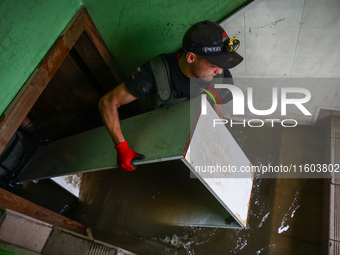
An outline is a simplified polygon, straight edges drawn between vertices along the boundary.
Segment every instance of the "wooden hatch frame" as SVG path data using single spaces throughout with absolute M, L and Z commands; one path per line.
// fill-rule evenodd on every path
M 107 66 L 114 79 L 116 80 L 118 84 L 124 81 L 124 76 L 115 60 L 112 56 L 105 43 L 94 24 L 89 14 L 83 5 L 74 16 L 41 62 L 33 72 L 2 115 L 0 120 L 0 155 L 18 128 L 48 84 L 82 34 L 86 33 L 90 39 L 102 59 Z
M 116 84 L 123 82 L 125 78 L 117 63 L 109 51 L 105 43 L 94 24 L 89 14 L 83 5 L 77 12 L 63 31 L 37 67 L 32 73 L 0 118 L 0 154 L 2 153 L 11 139 L 42 93 L 62 64 L 72 49 L 84 33 L 89 37 L 92 44 L 97 51 L 99 56 L 107 67 Z M 52 211 L 37 205 L 27 200 L 13 194 L 3 189 L 0 189 L 0 205 L 12 210 L 66 229 L 79 233 L 83 233 L 86 227 L 81 224 Z

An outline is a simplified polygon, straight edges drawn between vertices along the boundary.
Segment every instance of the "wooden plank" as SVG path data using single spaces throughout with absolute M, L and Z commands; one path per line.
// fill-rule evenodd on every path
M 73 48 L 38 99 L 29 113 L 29 117 L 38 129 L 39 133 L 52 140 L 56 140 L 95 128 L 103 125 L 102 119 L 98 110 L 98 103 L 102 94 L 104 94 L 103 89 L 98 93 L 94 83 L 93 85 L 91 72 L 85 66 L 82 60 Z
M 114 78 L 111 73 L 110 70 L 105 63 L 94 46 L 88 35 L 84 32 L 74 47 L 74 48 L 86 65 L 90 70 L 96 80 L 95 85 L 104 92 L 106 93 L 110 91 L 119 84 Z
M 123 82 L 125 78 L 118 64 L 112 56 L 105 43 L 94 24 L 85 7 L 81 7 L 61 34 L 57 41 L 51 48 L 34 72 L 31 75 L 17 95 L 1 117 L 0 128 L 0 153 L 2 152 L 18 128 L 48 84 L 80 37 L 84 32 L 88 35 L 115 80 L 115 84 L 119 84 Z
M 60 67 L 57 73 L 62 86 L 64 86 L 67 91 L 66 93 L 75 98 L 71 101 L 76 101 L 81 107 L 72 109 L 81 109 L 79 108 L 88 109 L 98 109 L 98 103 L 101 97 L 94 88 L 91 83 L 86 77 L 74 58 L 69 54 L 65 59 L 63 64 Z M 55 95 L 60 101 L 64 101 L 64 93 L 56 93 Z M 73 102 L 68 102 L 71 104 Z
M 43 221 L 52 225 L 61 227 L 72 231 L 78 233 L 83 233 L 86 227 L 79 223 L 61 215 L 31 202 L 16 195 L 12 193 L 0 188 L 0 205 L 7 208 L 17 212 L 39 220 Z
M 59 79 L 58 70 L 42 94 L 36 102 L 30 112 L 30 117 L 38 117 L 43 115 L 50 114 L 54 111 L 61 111 L 66 109 L 73 110 L 81 108 L 81 106 L 74 96 L 73 94 L 69 93 L 66 86 L 64 86 L 63 82 Z M 58 95 L 63 95 L 62 98 Z
M 65 58 L 78 39 L 81 34 L 84 30 L 84 15 L 85 11 L 82 7 L 71 21 L 49 52 L 24 85 L 2 116 L 0 124 L 0 153 L 2 152 L 22 122 L 53 76 L 63 62 Z
M 97 109 L 97 107 L 100 97 L 96 91 L 92 86 L 89 80 L 84 77 L 83 72 L 79 67 L 73 58 L 69 54 L 64 61 L 34 105 L 30 112 L 30 116 L 37 116 L 45 114 L 50 114 L 56 111 L 78 110 L 83 109 Z
M 85 24 L 85 30 L 87 34 L 88 35 L 98 51 L 100 55 L 108 67 L 117 84 L 118 84 L 122 83 L 125 79 L 124 75 L 115 59 L 113 58 L 104 41 L 92 20 L 86 9 L 84 9 L 85 15 L 84 14 Z

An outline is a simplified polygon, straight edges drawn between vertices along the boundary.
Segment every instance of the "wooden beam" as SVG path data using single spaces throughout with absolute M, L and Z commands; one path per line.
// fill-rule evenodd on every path
M 118 84 L 122 83 L 125 79 L 125 78 L 121 70 L 116 61 L 112 56 L 105 43 L 99 32 L 93 22 L 91 18 L 86 9 L 84 9 L 84 13 L 85 31 L 88 35 L 97 49 L 100 55 L 101 56 L 111 72 L 117 83 Z
M 87 33 L 105 63 L 109 68 L 115 80 L 119 83 L 123 82 L 124 77 L 118 65 L 112 56 L 95 26 L 85 7 L 81 7 L 61 34 L 60 36 L 47 54 L 26 82 L 0 118 L 0 153 L 2 152 L 20 125 L 52 78 L 63 62 L 66 57 L 77 42 L 83 33 Z
M 57 213 L 45 208 L 31 202 L 12 193 L 0 188 L 0 206 L 2 206 L 17 212 L 39 220 L 43 221 L 52 225 L 60 227 L 80 234 L 84 233 L 86 226 L 70 219 Z
M 107 93 L 122 82 L 118 82 L 110 70 L 107 66 L 103 59 L 99 54 L 88 35 L 84 32 L 74 47 L 74 48 L 86 65 L 91 71 L 96 80 L 94 84 L 97 90 L 100 94 Z
M 78 39 L 81 34 L 84 30 L 84 24 L 83 20 L 84 13 L 84 9 L 81 8 L 65 29 L 54 45 L 40 64 L 31 75 L 12 102 L 3 114 L 0 124 L 0 153 L 3 151 L 7 144 L 31 109 L 55 73 L 63 62 L 65 58 Z

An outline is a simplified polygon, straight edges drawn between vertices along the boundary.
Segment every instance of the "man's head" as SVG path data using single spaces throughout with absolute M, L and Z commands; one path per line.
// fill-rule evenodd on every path
M 210 81 L 217 75 L 222 73 L 223 69 L 213 64 L 208 60 L 204 57 L 191 52 L 189 52 L 185 50 L 183 54 L 183 56 L 185 59 L 184 65 L 180 67 L 183 73 L 190 78 L 199 78 L 206 81 Z
M 223 28 L 218 24 L 207 20 L 195 24 L 189 28 L 184 37 L 182 47 L 183 45 L 184 50 L 188 52 L 198 56 L 198 58 L 205 59 L 213 65 L 219 68 L 224 69 L 229 69 L 239 64 L 244 58 L 235 52 L 238 47 L 238 40 L 235 38 L 229 38 Z

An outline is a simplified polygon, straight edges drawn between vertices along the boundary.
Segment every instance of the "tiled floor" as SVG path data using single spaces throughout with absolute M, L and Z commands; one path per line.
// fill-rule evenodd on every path
M 272 228 L 271 243 L 275 244 L 277 242 L 284 247 L 294 247 L 305 250 L 305 254 L 319 254 L 318 250 L 320 245 L 321 212 L 322 198 L 321 187 L 322 181 L 319 179 L 278 179 L 277 181 L 275 197 L 273 208 Z M 277 253 L 278 251 L 273 246 L 275 253 L 271 254 L 293 254 L 291 253 Z M 310 189 L 315 185 L 316 192 Z M 292 253 L 296 255 L 300 253 Z
M 275 246 L 271 247 L 271 254 L 320 254 L 322 206 L 322 200 L 323 180 L 314 178 L 316 176 L 311 173 L 300 175 L 304 178 L 281 178 L 277 179 L 275 196 L 273 208 L 273 213 L 271 243 L 274 244 L 279 241 L 281 248 Z M 280 160 L 280 164 L 287 165 L 292 164 L 298 166 L 306 164 L 311 164 L 324 163 L 325 131 L 325 127 L 301 127 L 303 128 L 283 129 L 281 141 Z

